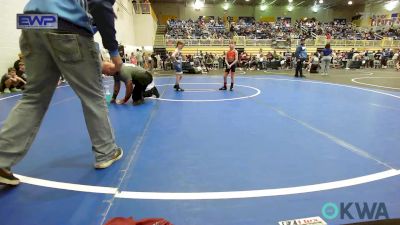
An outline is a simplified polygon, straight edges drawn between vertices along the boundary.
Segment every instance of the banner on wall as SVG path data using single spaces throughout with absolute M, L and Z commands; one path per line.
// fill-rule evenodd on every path
M 373 26 L 394 26 L 392 25 L 400 26 L 400 20 L 399 13 L 391 13 L 393 14 L 377 15 L 373 15 L 370 19 L 370 25 Z
M 271 22 L 269 23 L 275 22 L 275 17 L 271 16 L 262 16 L 259 18 L 259 22 Z

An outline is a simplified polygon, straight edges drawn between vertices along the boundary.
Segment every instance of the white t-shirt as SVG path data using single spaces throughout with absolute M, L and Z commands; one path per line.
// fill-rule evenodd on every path
M 312 59 L 312 64 L 317 65 L 319 64 L 319 58 L 316 56 L 315 55 Z
M 143 59 L 142 55 L 143 55 L 141 51 L 138 52 L 137 51 L 135 55 L 138 62 L 143 62 Z

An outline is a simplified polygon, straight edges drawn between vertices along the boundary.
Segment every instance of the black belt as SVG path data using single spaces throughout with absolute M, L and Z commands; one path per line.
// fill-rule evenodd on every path
M 72 23 L 61 18 L 59 18 L 58 21 L 58 30 L 72 33 L 77 34 L 88 37 L 93 37 L 93 33 L 82 27 L 76 25 Z
M 88 37 L 93 37 L 93 33 L 85 28 L 84 28 L 66 20 L 62 18 L 58 17 L 58 27 L 57 31 L 69 33 L 76 34 Z M 25 14 L 40 14 L 42 13 L 34 12 L 25 12 Z

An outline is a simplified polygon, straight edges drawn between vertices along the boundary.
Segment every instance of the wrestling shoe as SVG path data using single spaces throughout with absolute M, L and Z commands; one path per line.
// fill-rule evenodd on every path
M 227 90 L 227 87 L 225 86 L 221 87 L 219 90 L 223 91 L 221 90 Z
M 174 87 L 177 92 L 182 92 L 185 90 L 181 88 L 180 87 L 179 85 L 175 85 Z

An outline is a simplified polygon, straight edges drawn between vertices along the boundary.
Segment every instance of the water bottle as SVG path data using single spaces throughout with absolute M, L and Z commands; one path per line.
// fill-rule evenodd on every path
M 104 85 L 104 92 L 107 104 L 108 103 L 112 102 L 111 101 L 112 95 L 109 89 L 109 85 Z

